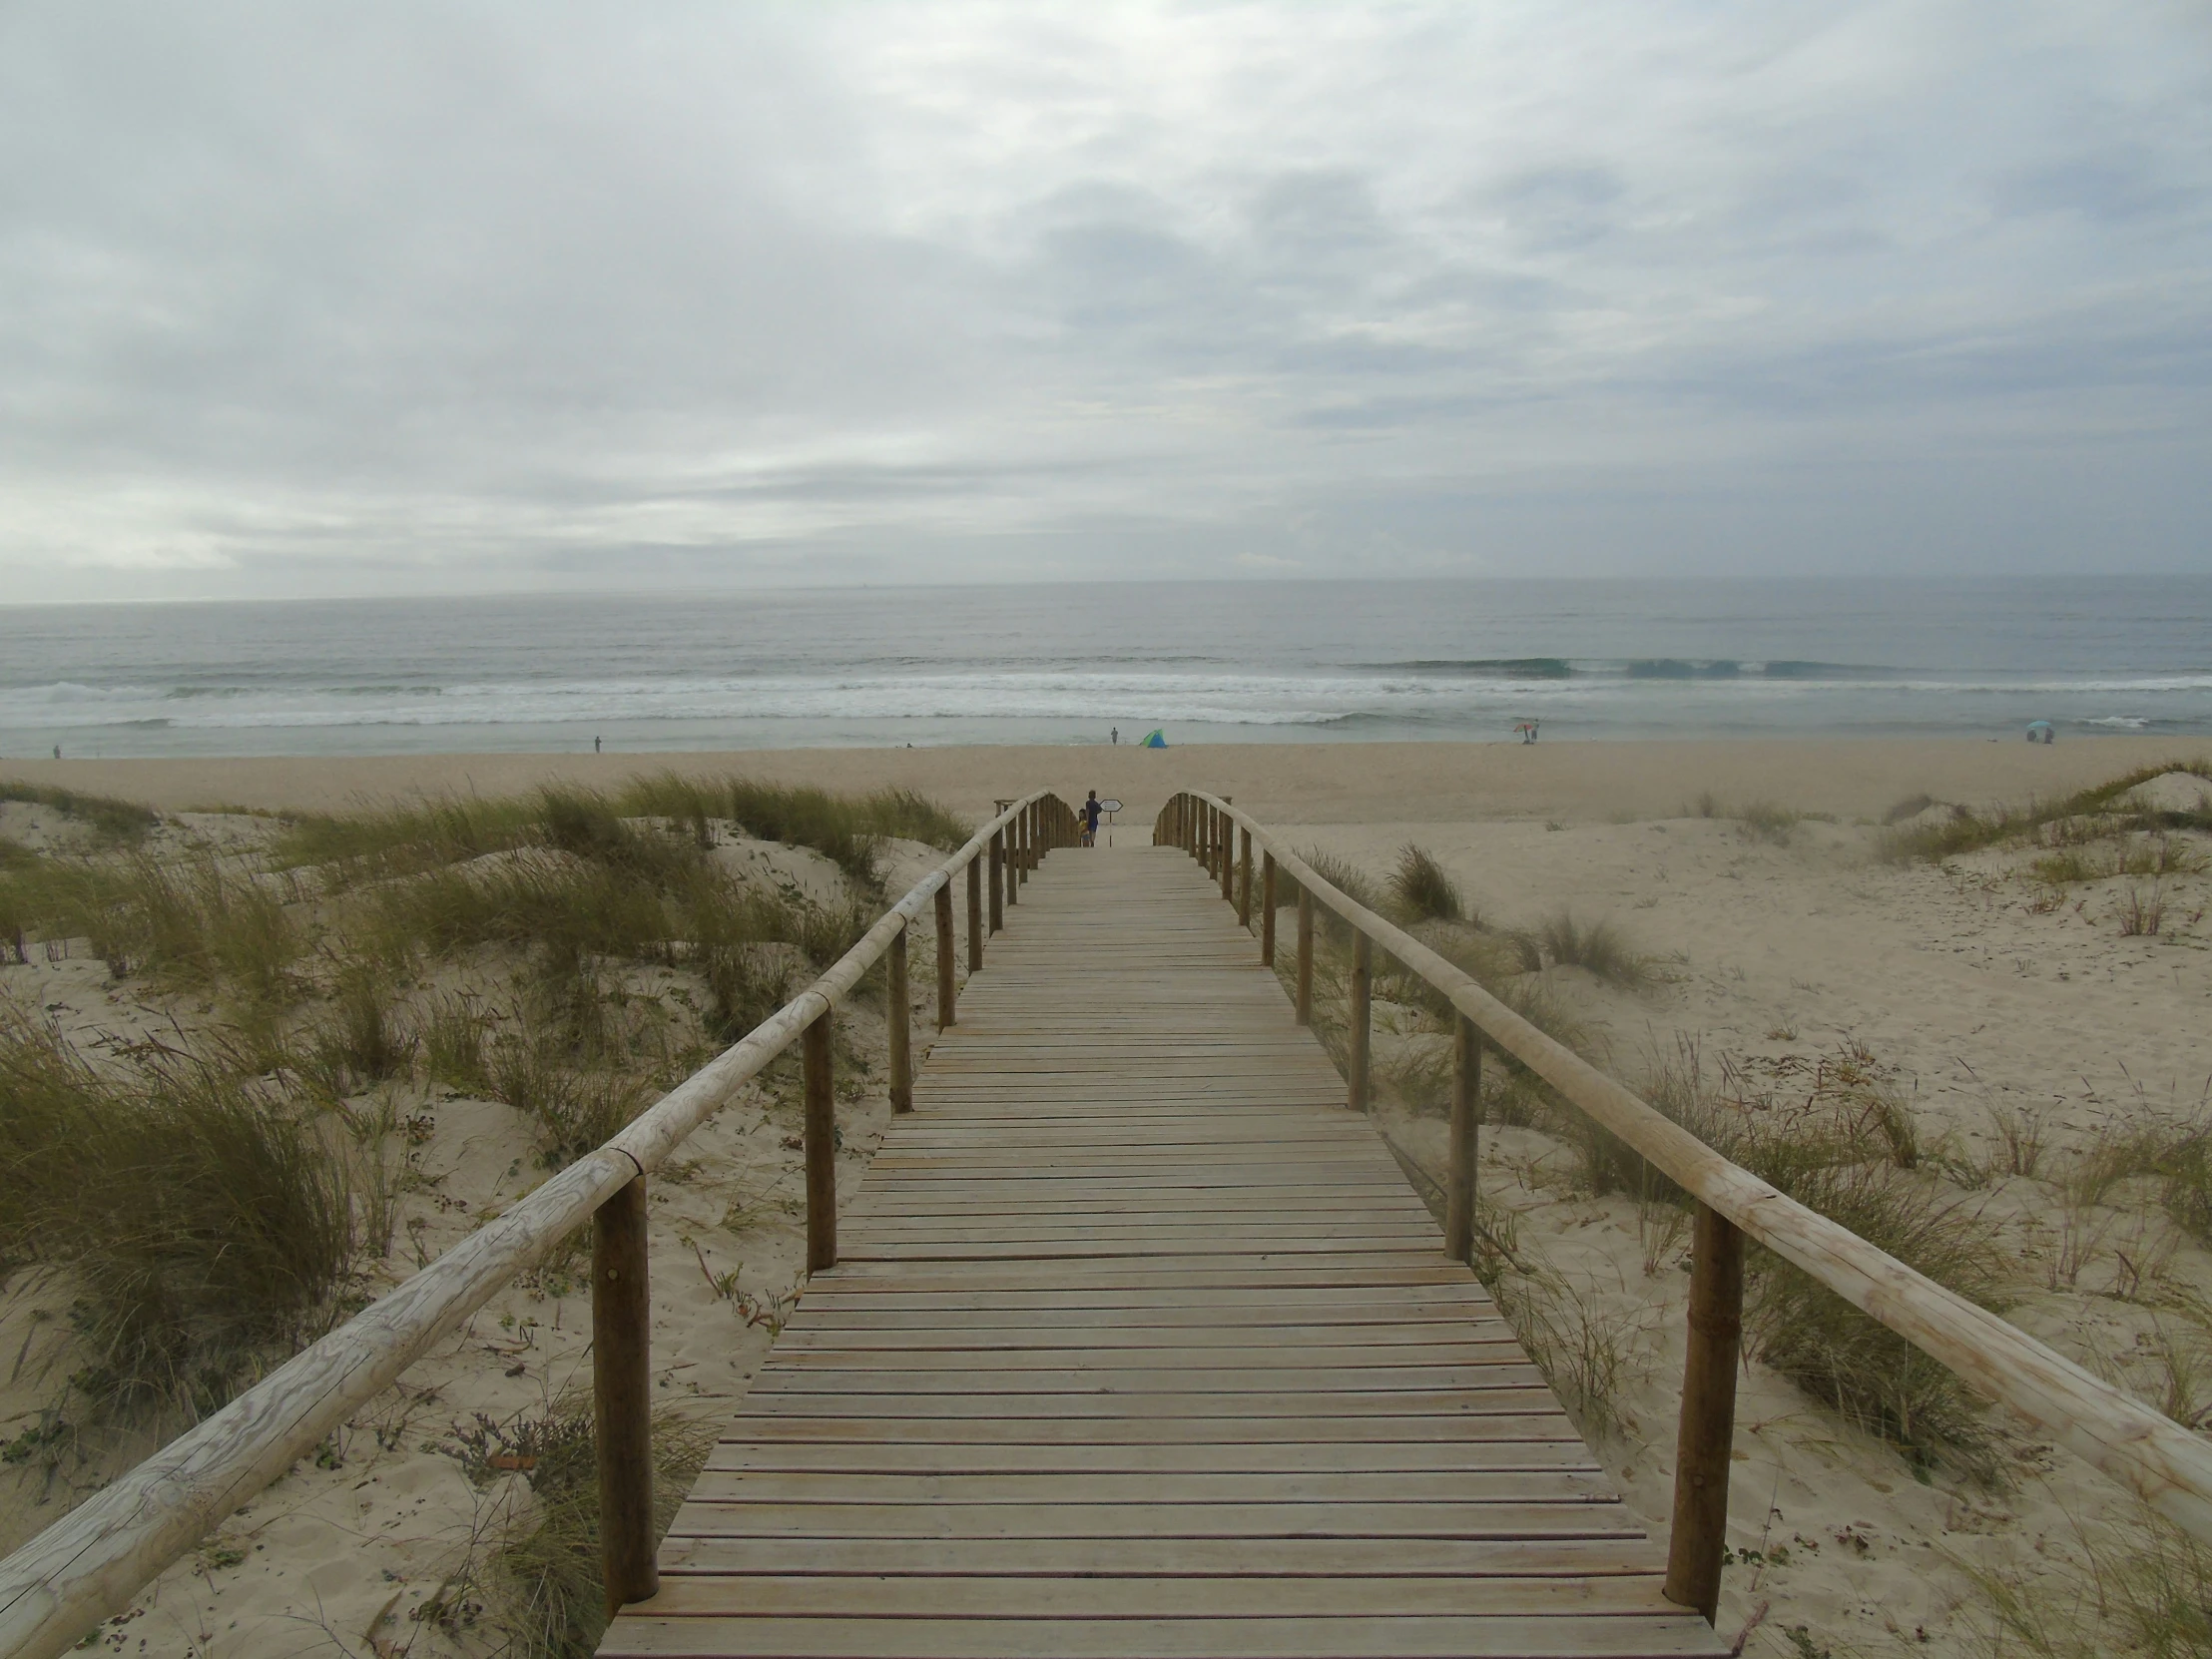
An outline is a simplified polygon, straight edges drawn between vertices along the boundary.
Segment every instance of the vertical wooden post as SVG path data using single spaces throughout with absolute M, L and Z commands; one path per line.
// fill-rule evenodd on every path
M 1370 1068 L 1373 943 L 1364 932 L 1356 930 L 1351 983 L 1350 1029 L 1348 1034 L 1350 1105 L 1355 1111 L 1366 1112 L 1371 1108 Z
M 1261 958 L 1263 965 L 1272 968 L 1275 961 L 1278 899 L 1278 882 L 1277 867 L 1273 852 L 1269 851 L 1263 854 L 1262 894 Z
M 1018 903 L 1018 889 L 1023 877 L 1022 871 L 1021 825 L 1020 814 L 1016 813 L 1008 821 L 1004 830 L 1005 845 L 1003 867 L 1005 882 L 1005 903 L 1010 906 Z
M 1302 882 L 1298 901 L 1296 996 L 1296 1019 L 1301 1026 L 1312 1025 L 1313 981 L 1315 930 L 1314 899 Z
M 969 858 L 966 868 L 966 909 L 969 973 L 979 971 L 983 965 L 984 936 L 982 892 L 983 858 L 977 856 Z
M 1446 1184 L 1445 1255 L 1454 1262 L 1471 1263 L 1477 1163 L 1477 1117 L 1481 1069 L 1481 1048 L 1475 1026 L 1462 1014 L 1455 1019 L 1453 1092 L 1450 1106 L 1448 1166 Z
M 651 1427 L 650 1331 L 646 1180 L 642 1174 L 611 1196 L 595 1214 L 593 1236 L 592 1327 L 596 1452 L 600 1489 L 603 1578 L 610 1612 L 653 1596 L 659 1588 L 655 1552 Z
M 938 1026 L 940 1031 L 954 1025 L 956 1015 L 956 972 L 953 901 L 950 881 L 948 877 L 934 895 L 934 917 L 937 940 L 937 976 Z
M 831 1012 L 826 1011 L 803 1029 L 802 1048 L 805 1107 L 803 1142 L 806 1167 L 808 1262 L 809 1273 L 833 1268 L 837 1259 L 836 1222 L 835 1132 L 831 1046 Z
M 1743 1288 L 1743 1236 L 1733 1224 L 1700 1202 L 1696 1211 L 1688 1320 L 1689 1336 L 1677 1445 L 1673 1519 L 1664 1596 L 1677 1604 L 1698 1609 L 1711 1624 L 1716 1617 L 1726 1530 Z
M 1239 831 L 1239 879 L 1238 908 L 1240 925 L 1250 930 L 1253 901 L 1253 847 L 1251 830 L 1247 828 Z
M 993 933 L 1002 929 L 1004 924 L 1003 908 L 1004 832 L 1002 829 L 993 832 L 988 845 L 989 907 L 989 930 Z
M 1014 885 L 1016 889 L 1027 882 L 1033 855 L 1033 824 L 1031 808 L 1025 806 L 1017 812 L 1013 821 L 1014 837 L 1016 849 Z
M 1236 826 L 1225 810 L 1220 816 L 1221 830 L 1219 854 L 1220 858 L 1219 876 L 1221 897 L 1225 901 L 1231 901 L 1235 851 Z
M 908 926 L 903 924 L 891 939 L 886 955 L 886 1019 L 888 1032 L 889 1100 L 893 1114 L 912 1111 L 911 1010 L 908 977 Z

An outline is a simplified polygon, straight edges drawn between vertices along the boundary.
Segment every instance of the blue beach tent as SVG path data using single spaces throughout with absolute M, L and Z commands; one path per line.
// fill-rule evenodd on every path
M 1153 749 L 1164 749 L 1168 747 L 1161 729 L 1155 729 L 1146 735 L 1141 741 L 1138 747 Z

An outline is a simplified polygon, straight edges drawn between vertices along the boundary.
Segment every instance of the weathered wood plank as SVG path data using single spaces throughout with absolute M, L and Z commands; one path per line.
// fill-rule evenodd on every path
M 1153 1655 L 1705 1654 L 1719 1652 L 1705 1623 L 1659 1597 L 1663 1555 L 1616 1493 L 1469 1271 L 1444 1259 L 1434 1222 L 1370 1124 L 1343 1111 L 1345 1087 L 1218 895 L 1176 851 L 1057 853 L 1043 864 L 915 1078 L 913 1114 L 899 1116 L 840 1219 L 840 1264 L 815 1276 L 661 1547 L 662 1595 L 617 1617 L 601 1650 L 610 1654 Z

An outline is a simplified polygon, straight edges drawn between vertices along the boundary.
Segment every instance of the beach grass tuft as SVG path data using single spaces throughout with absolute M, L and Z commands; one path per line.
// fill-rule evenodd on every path
M 1604 920 L 1588 924 L 1578 923 L 1570 911 L 1561 910 L 1540 924 L 1532 933 L 1535 941 L 1554 964 L 1577 966 L 1604 981 L 1628 990 L 1646 989 L 1661 977 L 1651 957 L 1633 950 L 1615 925 Z
M 1710 1077 L 1694 1044 L 1679 1041 L 1675 1053 L 1656 1061 L 1645 1090 L 1651 1103 L 1726 1157 L 1943 1286 L 1992 1310 L 2001 1308 L 2013 1274 L 1992 1221 L 1931 1170 L 1892 1071 L 1862 1045 L 1848 1041 L 1830 1056 L 1729 1059 Z M 1994 1438 L 1979 1401 L 1950 1372 L 1786 1261 L 1754 1246 L 1745 1322 L 1746 1350 L 1851 1422 L 1892 1442 L 1916 1465 L 1947 1464 L 1986 1478 L 1994 1474 Z M 1642 1197 L 1679 1199 L 1679 1190 L 1621 1148 L 1617 1183 Z
M 212 1044 L 195 1051 L 145 1045 L 96 1071 L 53 1029 L 12 1010 L 0 1024 L 0 1263 L 39 1263 L 69 1274 L 78 1294 L 70 1315 L 87 1362 L 72 1379 L 73 1387 L 103 1404 L 126 1409 L 171 1408 L 195 1417 L 226 1399 L 238 1380 L 271 1354 L 286 1353 L 321 1313 L 351 1258 L 354 1236 L 344 1164 L 309 1123 L 251 1071 L 251 1062 Z
M 487 1559 L 470 1563 L 489 1606 L 489 1623 L 509 1640 L 508 1650 L 531 1659 L 589 1659 L 610 1621 L 600 1567 L 600 1499 L 593 1406 L 588 1393 L 573 1393 L 501 1420 L 479 1413 L 446 1447 L 476 1484 L 485 1485 L 513 1470 L 528 1484 L 532 1502 L 508 1510 Z M 716 1441 L 715 1429 L 676 1407 L 664 1406 L 652 1413 L 655 1535 L 665 1532 Z M 467 1599 L 448 1593 L 446 1606 Z
M 1410 842 L 1402 847 L 1388 883 L 1388 891 L 1396 917 L 1403 921 L 1471 921 L 1457 885 L 1429 851 Z

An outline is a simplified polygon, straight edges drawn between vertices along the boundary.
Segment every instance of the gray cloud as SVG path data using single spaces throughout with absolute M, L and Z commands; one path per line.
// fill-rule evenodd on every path
M 0 597 L 39 598 L 1080 574 L 1517 570 L 2212 568 L 2204 511 L 2212 401 L 2212 36 L 2189 11 L 2155 5 L 1837 4 L 1808 12 L 1615 1 L 1563 25 L 1547 7 L 1210 8 L 386 6 L 346 13 L 215 1 L 190 8 L 93 1 L 0 8 Z

